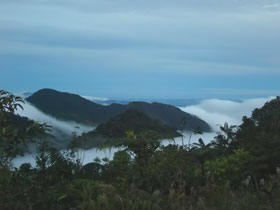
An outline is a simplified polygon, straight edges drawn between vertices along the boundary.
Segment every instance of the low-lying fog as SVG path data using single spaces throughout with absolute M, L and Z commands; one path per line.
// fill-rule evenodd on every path
M 47 123 L 48 125 L 60 130 L 64 132 L 69 135 L 73 135 L 73 131 L 75 134 L 80 135 L 84 132 L 88 132 L 94 129 L 94 127 L 89 126 L 85 125 L 72 121 L 65 121 L 59 120 L 42 112 L 26 101 L 23 105 L 24 110 L 18 109 L 16 113 L 20 115 L 39 122 L 42 123 Z
M 212 126 L 214 132 L 210 133 L 205 133 L 201 135 L 192 135 L 190 139 L 190 133 L 184 133 L 183 141 L 184 145 L 197 142 L 199 138 L 203 139 L 205 143 L 210 143 L 219 131 L 219 126 L 224 124 L 226 122 L 230 125 L 239 125 L 242 121 L 242 116 L 251 116 L 252 111 L 256 108 L 260 108 L 268 101 L 275 97 L 268 97 L 266 98 L 262 98 L 250 99 L 238 102 L 228 100 L 214 99 L 204 100 L 198 104 L 179 108 L 184 111 L 195 115 L 204 120 Z M 74 122 L 67 122 L 56 119 L 43 113 L 27 102 L 24 106 L 24 110 L 19 110 L 18 114 L 40 122 L 44 122 L 52 126 L 60 129 L 69 134 L 75 132 L 78 136 L 83 132 L 87 132 L 95 128 Z M 102 160 L 105 157 L 112 159 L 115 152 L 119 150 L 118 148 L 105 149 L 101 150 L 94 148 L 87 150 L 79 150 L 77 154 L 83 164 L 86 164 L 93 161 L 97 157 Z M 19 167 L 23 163 L 29 162 L 35 167 L 35 154 L 25 154 L 24 157 L 20 156 L 14 159 L 13 163 L 15 167 Z M 174 141 L 166 140 L 162 140 L 162 145 L 175 144 L 182 145 L 182 137 L 174 138 Z
M 240 125 L 242 122 L 242 117 L 244 116 L 251 117 L 252 111 L 256 108 L 261 108 L 266 102 L 271 100 L 276 97 L 269 97 L 265 98 L 260 98 L 250 99 L 244 100 L 240 102 L 232 101 L 228 100 L 214 99 L 203 100 L 200 104 L 183 107 L 179 108 L 184 111 L 195 115 L 209 123 L 215 132 L 219 131 L 219 127 L 226 122 L 230 125 Z

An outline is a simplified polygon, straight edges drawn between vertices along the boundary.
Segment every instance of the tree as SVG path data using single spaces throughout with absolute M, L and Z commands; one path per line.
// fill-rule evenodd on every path
M 224 125 L 222 126 L 220 126 L 221 133 L 217 133 L 219 134 L 215 137 L 215 140 L 210 143 L 213 145 L 216 151 L 219 156 L 225 156 L 233 153 L 233 150 L 237 148 L 235 148 L 236 141 L 235 143 L 236 137 L 237 126 L 234 125 L 230 126 L 229 127 L 228 123 L 224 123 Z
M 46 125 L 37 123 L 38 122 L 30 121 L 28 124 L 28 126 L 24 127 L 17 126 L 15 125 L 18 118 L 13 119 L 15 116 L 15 112 L 18 108 L 23 109 L 22 105 L 25 101 L 20 97 L 16 96 L 4 90 L 0 90 L 0 167 L 4 167 L 9 165 L 11 160 L 17 155 L 22 154 L 22 149 L 20 146 L 26 144 L 28 140 L 32 139 L 36 134 L 44 132 Z
M 260 179 L 266 177 L 270 174 L 276 174 L 276 169 L 280 164 L 280 158 L 279 160 L 280 152 L 280 97 L 278 97 L 268 102 L 262 107 L 254 110 L 251 118 L 244 117 L 243 122 L 240 126 L 236 134 L 236 144 L 239 148 L 243 148 L 247 151 L 254 157 L 252 165 L 254 173 L 257 177 L 256 179 Z
M 181 133 L 182 146 L 184 149 L 184 135 L 183 131 L 184 133 L 184 128 L 187 124 L 187 119 L 185 116 L 183 119 L 182 117 L 179 128 L 181 127 L 180 131 Z
M 194 147 L 192 149 L 192 153 L 194 156 L 198 161 L 200 165 L 202 177 L 203 176 L 204 178 L 205 174 L 205 163 L 211 156 L 211 150 L 210 145 L 212 144 L 205 144 L 203 140 L 200 138 L 199 137 L 198 143 L 193 143 Z
M 242 150 L 244 149 L 240 149 L 238 150 L 234 150 L 233 154 L 230 155 L 226 157 L 220 158 L 222 159 L 217 159 L 214 161 L 206 161 L 205 166 L 206 164 L 206 168 L 210 173 L 210 174 L 214 180 L 221 183 L 225 183 L 229 180 L 231 184 L 238 186 L 241 182 L 248 174 L 248 167 L 251 157 L 249 153 L 249 152 Z
M 148 160 L 160 146 L 160 134 L 157 132 L 148 130 L 148 131 L 141 132 L 141 133 L 136 136 L 133 131 L 128 131 L 126 132 L 127 136 L 126 137 L 121 139 L 119 142 L 115 143 L 115 147 L 116 146 L 126 147 L 129 152 L 132 152 L 132 154 L 135 158 L 136 162 L 138 162 L 141 166 L 145 164 Z

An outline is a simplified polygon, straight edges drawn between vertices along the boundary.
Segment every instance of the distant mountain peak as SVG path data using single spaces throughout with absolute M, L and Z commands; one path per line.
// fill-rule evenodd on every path
M 66 120 L 71 120 L 88 124 L 98 124 L 106 122 L 113 117 L 126 111 L 126 110 L 133 109 L 137 111 L 142 112 L 149 117 L 174 128 L 179 128 L 182 119 L 187 117 L 188 122 L 184 128 L 187 130 L 192 130 L 200 127 L 204 131 L 210 131 L 211 129 L 209 125 L 204 121 L 195 116 L 185 112 L 174 106 L 155 102 L 151 103 L 139 101 L 131 102 L 128 104 L 117 104 L 117 103 L 106 106 L 92 102 L 76 94 L 62 92 L 48 88 L 44 88 L 36 92 L 25 100 L 29 102 L 42 111 L 55 117 Z

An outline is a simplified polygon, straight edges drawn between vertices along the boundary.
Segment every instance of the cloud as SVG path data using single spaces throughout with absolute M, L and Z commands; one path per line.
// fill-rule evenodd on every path
M 260 98 L 260 96 L 275 95 L 280 95 L 280 89 L 276 90 L 262 89 L 242 89 L 242 91 L 239 90 L 241 89 L 232 89 L 214 88 L 210 88 L 208 89 L 204 89 L 205 93 L 210 94 L 210 95 L 213 94 L 228 96 L 237 96 L 240 98 L 248 96 L 250 96 L 253 98 Z
M 86 96 L 80 96 L 88 100 L 93 101 L 102 101 L 100 102 L 104 101 L 108 101 L 110 99 L 108 98 L 100 97 Z
M 67 8 L 80 11 L 87 12 L 109 12 L 116 11 L 120 12 L 137 11 L 146 11 L 165 10 L 192 9 L 190 10 L 198 9 L 206 11 L 221 11 L 230 12 L 254 10 L 260 10 L 267 5 L 273 5 L 277 4 L 278 0 L 248 0 L 244 1 L 228 0 L 229 1 L 217 0 L 207 1 L 199 0 L 195 1 L 191 0 L 176 0 L 172 1 L 164 0 L 155 0 L 151 1 L 139 0 L 132 1 L 126 0 L 119 0 L 113 1 L 107 0 L 103 1 L 95 0 L 83 0 L 78 2 L 74 0 L 27 0 L 23 1 L 13 0 L 2 0 L 2 4 L 25 5 L 31 5 L 49 7 L 58 7 Z
M 26 101 L 23 105 L 24 110 L 18 109 L 15 114 L 19 114 L 21 116 L 27 117 L 30 119 L 37 121 L 41 123 L 47 123 L 47 125 L 54 127 L 54 128 L 62 131 L 71 136 L 74 131 L 77 135 L 81 135 L 84 132 L 88 132 L 94 129 L 94 127 L 81 124 L 76 122 L 70 121 L 65 121 L 59 120 L 42 112 Z
M 87 66 L 97 66 L 102 69 L 106 64 L 106 60 L 116 60 L 110 68 L 127 69 L 135 69 L 143 71 L 150 71 L 150 69 L 158 69 L 170 72 L 200 73 L 204 72 L 220 74 L 237 71 L 244 74 L 267 72 L 277 73 L 279 49 L 280 23 L 280 14 L 270 14 L 264 7 L 271 5 L 271 1 L 213 1 L 209 2 L 201 1 L 184 1 L 180 0 L 172 1 L 158 0 L 150 2 L 144 1 L 129 1 L 125 0 L 113 1 L 67 1 L 63 0 L 57 1 L 30 1 L 5 1 L 0 10 L 0 43 L 5 46 L 1 53 L 16 54 L 30 52 L 35 55 L 57 54 L 61 56 L 73 59 L 77 56 L 82 57 L 88 62 Z M 100 60 L 100 57 L 106 58 L 96 65 L 95 60 Z M 143 66 L 138 67 L 141 62 Z
M 264 6 L 264 8 L 271 12 L 280 12 L 280 3 L 276 3 L 274 4 L 269 4 Z
M 17 85 L 31 91 L 47 86 L 70 91 L 84 89 L 80 92 L 85 95 L 116 97 L 144 97 L 148 92 L 150 97 L 160 95 L 164 97 L 173 97 L 172 93 L 185 98 L 183 93 L 191 89 L 206 88 L 216 88 L 217 84 L 211 77 L 221 78 L 229 76 L 246 89 L 253 89 L 257 86 L 274 85 L 271 89 L 279 89 L 279 81 L 273 81 L 280 73 L 279 69 L 280 63 L 280 13 L 271 10 L 277 8 L 279 2 L 274 0 L 227 1 L 221 0 L 206 1 L 202 0 L 176 0 L 172 1 L 164 0 L 147 1 L 143 0 L 130 1 L 126 0 L 84 0 L 80 1 L 68 0 L 28 0 L 24 1 L 12 0 L 2 0 L 0 10 L 0 58 L 1 72 L 6 79 L 1 84 L 6 89 Z M 231 82 L 226 84 L 222 82 L 218 88 L 234 88 Z M 270 82 L 263 84 L 260 78 L 266 74 Z M 30 78 L 38 82 L 31 83 L 25 82 Z M 10 80 L 16 80 L 16 85 L 11 85 Z M 172 91 L 165 90 L 166 86 L 171 87 Z M 93 88 L 89 91 L 93 84 L 99 88 Z M 185 82 L 178 82 L 182 78 Z
M 186 107 L 181 107 L 181 110 L 195 115 L 199 117 L 209 123 L 215 131 L 219 131 L 219 126 L 224 124 L 226 121 L 230 125 L 237 125 L 241 124 L 243 115 L 244 116 L 250 117 L 252 112 L 255 108 L 259 108 L 263 106 L 266 102 L 271 100 L 275 97 L 269 97 L 265 98 L 260 98 L 250 99 L 244 100 L 240 102 L 227 100 L 215 99 L 204 100 L 200 104 Z

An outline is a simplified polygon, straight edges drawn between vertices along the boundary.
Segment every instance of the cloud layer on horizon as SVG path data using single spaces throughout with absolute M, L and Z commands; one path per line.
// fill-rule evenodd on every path
M 275 98 L 276 97 L 269 97 L 265 98 L 257 98 L 245 100 L 239 102 L 235 101 L 216 99 L 203 100 L 200 104 L 185 107 L 181 107 L 181 110 L 195 115 L 209 123 L 213 129 L 217 132 L 219 131 L 219 127 L 223 125 L 227 122 L 230 125 L 240 125 L 242 122 L 242 117 L 245 116 L 250 117 L 254 109 L 262 107 L 265 103 Z

